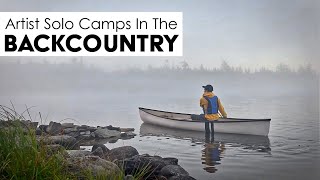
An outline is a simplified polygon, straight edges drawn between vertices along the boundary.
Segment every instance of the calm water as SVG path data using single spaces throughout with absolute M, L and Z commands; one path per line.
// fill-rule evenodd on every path
M 139 136 L 130 140 L 121 140 L 112 144 L 105 144 L 110 148 L 125 145 L 131 145 L 137 148 L 139 152 L 166 157 L 177 157 L 181 166 L 185 168 L 192 176 L 198 179 L 313 179 L 320 178 L 319 128 L 319 97 L 309 96 L 290 96 L 240 97 L 221 97 L 229 116 L 230 117 L 253 118 L 272 118 L 269 137 L 261 137 L 241 135 L 215 134 L 215 142 L 205 142 L 203 133 L 190 132 L 161 128 L 143 124 L 138 113 L 138 106 L 172 111 L 194 113 L 201 113 L 198 104 L 198 94 L 193 98 L 187 98 L 173 95 L 165 98 L 158 98 L 164 95 L 155 94 L 151 95 L 135 93 L 131 94 L 111 94 L 107 95 L 102 94 L 72 94 L 54 95 L 50 94 L 17 96 L 0 96 L 1 104 L 9 104 L 11 99 L 17 109 L 23 110 L 25 104 L 36 107 L 32 108 L 34 119 L 40 120 L 36 113 L 41 111 L 43 119 L 47 123 L 52 120 L 59 121 L 68 118 L 74 118 L 65 121 L 73 121 L 78 124 L 99 125 L 111 125 L 125 127 L 134 127 Z

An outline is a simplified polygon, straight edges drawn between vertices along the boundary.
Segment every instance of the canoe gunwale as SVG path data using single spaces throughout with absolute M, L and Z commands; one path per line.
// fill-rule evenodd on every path
M 191 114 L 183 113 L 179 113 L 167 111 L 164 111 L 139 107 L 139 111 L 140 110 L 144 112 L 153 116 L 170 120 L 179 121 L 187 122 L 191 122 L 204 123 L 203 121 L 195 120 L 191 120 L 175 119 L 167 117 L 159 116 L 146 111 L 153 111 L 167 113 L 177 114 L 184 115 L 193 115 Z M 211 121 L 209 122 L 218 123 L 232 123 L 249 122 L 258 122 L 267 121 L 271 121 L 271 119 L 250 119 L 232 118 L 223 118 L 229 120 L 227 121 L 221 121 L 217 120 Z

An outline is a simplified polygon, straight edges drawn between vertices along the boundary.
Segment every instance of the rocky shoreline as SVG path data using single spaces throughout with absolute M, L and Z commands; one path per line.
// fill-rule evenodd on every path
M 45 146 L 49 155 L 56 154 L 62 154 L 68 165 L 68 170 L 74 174 L 79 174 L 78 179 L 81 179 L 80 174 L 85 171 L 90 172 L 95 176 L 97 176 L 102 173 L 113 174 L 117 174 L 123 171 L 125 175 L 124 180 L 133 180 L 135 174 L 143 172 L 143 176 L 142 179 L 175 180 L 190 180 L 195 179 L 189 175 L 189 173 L 178 164 L 178 159 L 170 157 L 151 156 L 147 154 L 140 154 L 133 146 L 124 146 L 111 149 L 104 145 L 110 142 L 115 142 L 119 139 L 128 139 L 132 138 L 136 135 L 133 128 L 123 128 L 110 126 L 102 127 L 95 127 L 84 125 L 75 125 L 72 123 L 59 123 L 51 121 L 48 125 L 40 125 L 39 127 L 37 122 L 25 121 L 21 121 L 25 130 L 33 129 L 36 135 L 37 142 Z M 0 121 L 0 128 L 5 128 L 9 126 L 8 121 Z M 91 151 L 87 150 L 81 150 L 79 146 L 92 146 Z
M 104 144 L 108 142 L 115 142 L 119 139 L 128 139 L 132 138 L 137 135 L 133 132 L 135 128 L 124 128 L 109 126 L 102 127 L 100 126 L 96 127 L 84 125 L 74 125 L 74 123 L 59 123 L 51 121 L 48 125 L 41 125 L 38 127 L 36 127 L 36 136 L 50 135 L 48 140 L 51 141 L 51 140 L 56 141 L 60 138 L 67 142 L 67 146 L 71 144 L 75 147 L 71 147 L 71 149 L 76 149 L 77 146 L 91 146 L 98 143 L 100 144 Z M 33 126 L 37 125 L 33 121 Z M 70 147 L 65 146 L 68 150 Z

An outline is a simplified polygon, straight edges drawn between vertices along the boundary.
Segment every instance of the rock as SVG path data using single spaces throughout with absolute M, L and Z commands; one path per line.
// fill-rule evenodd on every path
M 23 124 L 28 128 L 32 129 L 36 129 L 38 126 L 38 122 L 33 122 L 29 120 L 23 121 L 25 120 L 21 120 L 22 125 Z
M 107 142 L 111 143 L 115 143 L 120 139 L 117 137 L 112 137 L 114 138 L 109 138 L 111 139 Z
M 121 133 L 119 131 L 106 129 L 98 128 L 95 132 L 94 130 L 95 137 L 98 138 L 107 138 L 116 137 L 120 137 Z
M 94 138 L 97 136 L 93 133 L 95 132 L 91 132 L 90 136 Z
M 38 135 L 42 135 L 42 133 L 43 133 L 39 127 L 38 127 L 35 132 L 37 136 Z
M 175 176 L 187 175 L 187 176 L 190 174 L 179 165 L 168 165 L 164 167 L 163 167 L 160 172 L 161 174 L 162 175 L 168 178 L 168 177 Z
M 79 126 L 74 127 L 79 131 L 86 131 L 89 126 L 88 126 L 83 125 Z
M 165 177 L 160 175 L 159 176 L 155 176 L 155 178 L 153 179 L 160 180 L 169 180 Z
M 82 126 L 77 126 L 75 127 L 78 131 L 83 132 L 84 132 L 88 131 L 93 132 L 97 130 L 97 128 L 85 125 L 80 125 Z
M 91 154 L 95 156 L 99 156 L 101 158 L 105 159 L 106 157 L 105 158 L 105 153 L 103 151 L 101 147 L 99 147 L 94 150 L 96 151 L 92 151 Z
M 81 125 L 80 128 L 83 129 L 87 129 L 91 126 L 85 125 Z
M 126 139 L 133 138 L 135 135 L 136 137 L 136 134 L 132 132 L 122 132 L 120 136 L 122 136 L 120 137 Z
M 109 175 L 113 174 L 115 175 L 120 173 L 120 171 L 119 167 L 115 164 L 109 161 L 107 161 L 99 157 L 95 156 L 87 156 L 83 157 L 67 158 L 68 163 L 69 171 L 75 174 L 80 174 L 83 172 L 91 172 L 93 176 L 96 176 L 102 174 L 109 174 Z
M 111 161 L 116 160 L 123 160 L 127 158 L 130 158 L 136 155 L 139 155 L 138 151 L 133 147 L 131 146 L 123 146 L 121 147 L 115 148 L 110 150 L 108 154 L 108 157 Z
M 66 134 L 75 138 L 78 138 L 80 136 L 80 132 L 78 131 L 73 131 L 69 133 L 66 133 Z
M 133 172 L 138 172 L 145 171 L 147 176 L 153 177 L 159 175 L 162 168 L 166 166 L 165 162 L 163 160 L 160 156 L 151 156 L 147 154 L 143 154 L 145 155 L 136 155 L 130 158 L 125 159 L 122 161 L 116 162 L 119 163 L 119 167 L 123 167 L 123 168 L 127 174 Z
M 92 152 L 85 150 L 67 150 L 66 152 L 68 153 L 71 158 L 78 157 L 84 157 L 92 154 L 90 153 Z
M 88 130 L 86 131 L 82 131 L 81 130 L 80 135 L 90 135 L 92 133 Z
M 84 134 L 83 135 L 79 135 L 77 138 L 77 140 L 81 141 L 86 140 L 90 140 L 94 139 L 94 137 L 90 135 Z
M 46 129 L 46 132 L 50 134 L 51 135 L 57 135 L 61 133 L 63 129 L 62 125 L 59 123 L 58 123 L 51 121 Z
M 166 158 L 162 158 L 162 159 L 166 165 L 178 165 L 178 159 L 176 158 L 168 157 Z
M 105 159 L 109 159 L 106 157 L 108 157 L 108 153 L 110 150 L 103 144 L 96 144 L 92 147 L 92 151 L 91 151 L 93 155 L 98 156 L 101 158 Z
M 120 131 L 123 132 L 127 132 L 134 131 L 136 129 L 132 128 L 120 128 Z
M 42 132 L 46 132 L 46 130 L 48 126 L 49 125 L 39 125 L 39 127 L 38 127 Z
M 68 134 L 72 132 L 77 132 L 79 131 L 75 128 L 64 128 L 63 131 L 64 134 Z
M 169 180 L 196 180 L 196 179 L 190 176 L 186 175 L 182 175 L 178 176 L 173 176 L 168 179 Z
M 111 125 L 107 126 L 104 128 L 111 130 L 120 131 L 120 127 L 114 127 Z
M 103 151 L 103 153 L 106 153 L 110 151 L 104 144 L 95 144 L 94 146 L 93 144 L 92 151 L 93 152 L 98 148 L 100 147 Z
M 97 130 L 98 129 L 94 127 L 90 127 L 87 129 L 91 132 L 93 132 Z
M 61 135 L 59 136 L 50 136 L 43 138 L 41 137 L 40 141 L 44 143 L 45 144 L 59 144 L 66 148 L 67 149 L 79 149 L 80 147 L 77 142 L 75 138 L 67 135 Z
M 64 129 L 67 128 L 74 128 L 75 127 L 74 123 L 62 123 L 61 125 Z
M 124 180 L 134 180 L 134 177 L 132 175 L 128 175 L 124 177 Z

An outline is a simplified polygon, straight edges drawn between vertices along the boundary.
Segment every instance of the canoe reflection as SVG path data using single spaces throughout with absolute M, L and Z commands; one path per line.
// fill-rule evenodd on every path
M 171 137 L 179 139 L 189 139 L 193 142 L 201 142 L 202 144 L 207 143 L 220 142 L 234 146 L 238 146 L 244 149 L 256 150 L 261 152 L 271 153 L 269 137 L 265 136 L 248 135 L 234 134 L 218 133 L 214 133 L 214 140 L 211 135 L 205 134 L 204 132 L 192 131 L 177 129 L 161 127 L 145 123 L 142 123 L 140 127 L 140 136 L 154 136 Z
M 144 123 L 140 127 L 140 136 L 152 136 L 171 137 L 179 139 L 185 139 L 197 144 L 203 144 L 201 155 L 201 162 L 206 166 L 202 169 L 210 173 L 213 173 L 217 171 L 217 167 L 220 163 L 225 154 L 226 149 L 234 147 L 239 148 L 250 153 L 255 152 L 262 153 L 262 155 L 270 155 L 271 151 L 269 138 L 265 136 L 247 135 L 234 134 L 214 133 L 214 135 L 202 132 L 193 131 L 189 131 L 177 129 L 161 127 Z

